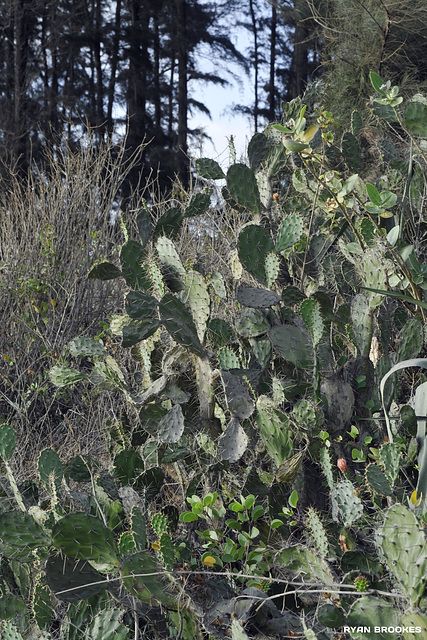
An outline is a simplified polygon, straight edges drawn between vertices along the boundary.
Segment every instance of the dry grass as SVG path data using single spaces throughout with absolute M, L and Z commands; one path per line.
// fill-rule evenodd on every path
M 117 147 L 111 141 L 99 147 L 90 133 L 83 137 L 77 151 L 61 144 L 53 145 L 47 154 L 43 166 L 33 167 L 25 182 L 11 170 L 4 171 L 0 191 L 0 287 L 2 303 L 0 309 L 0 418 L 12 424 L 19 435 L 22 464 L 28 465 L 42 447 L 51 446 L 69 457 L 71 452 L 93 453 L 105 447 L 101 429 L 112 409 L 109 395 L 95 397 L 91 394 L 81 395 L 81 389 L 63 391 L 54 389 L 47 378 L 47 371 L 61 360 L 66 345 L 74 337 L 81 335 L 95 335 L 101 331 L 100 321 L 106 321 L 113 312 L 122 307 L 124 285 L 118 280 L 105 282 L 87 279 L 87 274 L 96 259 L 113 258 L 122 240 L 119 224 L 111 225 L 111 217 L 119 206 L 120 187 L 133 161 L 124 160 L 123 146 Z

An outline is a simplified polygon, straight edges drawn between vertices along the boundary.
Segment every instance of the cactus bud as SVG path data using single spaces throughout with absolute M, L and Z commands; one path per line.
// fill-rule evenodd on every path
M 344 473 L 347 469 L 347 464 L 345 459 L 343 458 L 341 458 L 337 460 L 337 467 L 338 467 L 340 471 Z
M 275 202 L 278 202 L 279 198 L 279 194 L 276 192 L 277 193 L 273 193 L 272 197 Z
M 367 591 L 369 585 L 367 580 L 364 576 L 360 575 L 354 579 L 354 583 L 358 592 L 363 592 Z

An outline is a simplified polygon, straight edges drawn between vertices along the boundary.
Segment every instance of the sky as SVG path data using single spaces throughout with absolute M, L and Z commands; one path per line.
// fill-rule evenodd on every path
M 190 85 L 190 91 L 194 93 L 194 98 L 207 106 L 211 113 L 211 120 L 207 115 L 200 112 L 193 113 L 189 120 L 190 129 L 201 128 L 213 141 L 190 141 L 190 151 L 193 157 L 208 157 L 216 159 L 221 165 L 229 166 L 229 157 L 228 139 L 233 136 L 238 159 L 245 156 L 245 150 L 249 141 L 253 134 L 253 120 L 241 114 L 233 113 L 232 106 L 238 104 L 250 106 L 254 100 L 252 86 L 252 78 L 244 72 L 240 66 L 230 63 L 222 65 L 206 56 L 203 62 L 205 71 L 216 73 L 229 81 L 229 85 L 222 87 L 218 85 L 197 83 L 193 89 Z M 238 50 L 243 54 L 251 45 L 249 36 L 244 29 L 240 29 L 229 37 Z

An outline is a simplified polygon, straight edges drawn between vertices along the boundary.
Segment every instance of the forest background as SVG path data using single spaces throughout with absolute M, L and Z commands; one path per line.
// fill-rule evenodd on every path
M 224 2 L 115 0 L 0 0 L 0 455 L 2 462 L 0 501 L 0 630 L 8 640 L 104 640 L 304 637 L 308 640 L 415 640 L 426 633 L 427 520 L 426 357 L 427 36 L 425 3 L 399 0 L 321 0 Z M 234 108 L 250 119 L 254 135 L 240 159 L 230 138 L 228 166 L 200 156 L 204 132 L 190 129 L 195 113 L 207 113 L 199 88 L 236 82 L 233 73 L 251 85 L 252 101 Z M 239 30 L 251 45 L 243 52 L 234 43 Z M 388 626 L 387 635 L 358 628 Z

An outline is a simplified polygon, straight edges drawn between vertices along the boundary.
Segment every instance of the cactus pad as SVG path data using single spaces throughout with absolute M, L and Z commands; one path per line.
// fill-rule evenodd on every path
M 300 239 L 303 231 L 304 223 L 302 216 L 297 213 L 290 213 L 284 217 L 279 227 L 277 234 L 275 250 L 278 252 L 282 252 L 294 246 Z
M 427 583 L 427 544 L 425 534 L 412 511 L 400 504 L 396 504 L 389 509 L 384 520 L 384 524 L 380 534 L 381 548 L 389 568 L 400 584 L 403 592 L 412 605 L 416 605 L 423 594 Z
M 10 459 L 15 449 L 16 445 L 16 435 L 14 429 L 10 426 L 5 423 L 0 425 L 0 455 L 2 459 L 6 461 Z
M 191 314 L 183 302 L 182 302 L 172 294 L 166 294 L 161 300 L 159 304 L 159 310 L 162 323 L 174 340 L 194 353 L 199 356 L 203 356 L 204 351 L 199 339 L 197 333 Z
M 0 515 L 0 553 L 7 558 L 14 559 L 24 562 L 29 562 L 34 560 L 33 551 L 39 547 L 50 545 L 51 540 L 34 518 L 27 513 L 20 511 L 11 511 Z
M 267 308 L 277 304 L 282 299 L 277 293 L 262 288 L 254 287 L 249 287 L 240 287 L 237 292 L 237 299 L 243 306 L 254 308 Z
M 101 357 L 106 355 L 106 349 L 101 341 L 86 337 L 78 337 L 69 342 L 69 348 L 71 355 L 75 357 L 86 356 L 99 356 Z
M 227 186 L 232 197 L 236 200 L 238 204 L 244 207 L 253 213 L 258 213 L 260 209 L 260 196 L 256 179 L 254 174 L 251 169 L 244 164 L 237 163 L 230 166 L 227 173 Z
M 238 250 L 239 260 L 247 271 L 262 283 L 266 283 L 265 261 L 266 255 L 270 253 L 274 250 L 273 242 L 268 231 L 259 225 L 252 224 L 244 227 L 239 235 L 238 242 Z
M 223 382 L 228 408 L 233 418 L 236 418 L 242 420 L 248 419 L 253 413 L 255 406 L 246 386 L 238 377 L 224 370 L 221 374 Z
M 224 179 L 225 175 L 219 164 L 216 161 L 209 158 L 200 158 L 195 160 L 195 166 L 197 171 L 201 177 L 206 179 L 217 180 Z
M 388 496 L 392 495 L 392 490 L 384 472 L 375 464 L 370 464 L 366 466 L 365 473 L 365 482 L 368 488 L 373 495 L 378 494 L 382 496 Z
M 383 627 L 390 628 L 400 626 L 400 612 L 396 607 L 379 598 L 371 596 L 363 596 L 353 604 L 347 617 L 347 624 L 356 629 L 351 632 L 351 637 L 355 640 L 378 640 L 381 638 L 387 638 L 387 640 L 399 640 L 399 634 L 392 631 L 385 634 L 379 634 L 375 632 L 375 627 Z
M 236 418 L 232 418 L 227 426 L 225 433 L 220 438 L 218 444 L 218 454 L 222 460 L 227 460 L 230 462 L 235 462 L 240 459 L 246 450 L 248 442 L 248 438 L 245 432 L 241 426 L 240 421 Z
M 97 517 L 81 513 L 72 513 L 67 515 L 56 523 L 52 530 L 53 545 L 67 555 L 75 558 L 109 564 L 114 566 L 118 566 L 118 558 L 113 535 L 111 531 L 105 527 Z
M 248 338 L 252 338 L 260 336 L 264 334 L 269 330 L 270 326 L 268 321 L 264 314 L 260 310 L 251 308 L 244 308 L 241 313 L 236 323 L 236 331 L 243 337 Z
M 331 492 L 332 512 L 332 517 L 335 522 L 341 521 L 345 528 L 349 527 L 363 515 L 363 506 L 360 498 L 356 495 L 355 488 L 350 480 L 342 480 L 335 486 Z
M 285 359 L 294 364 L 303 368 L 310 368 L 313 364 L 313 351 L 308 336 L 297 326 L 283 324 L 274 326 L 269 332 L 269 337 L 275 351 Z
M 163 442 L 167 444 L 172 444 L 178 442 L 182 435 L 184 430 L 184 418 L 180 404 L 175 404 L 168 412 L 165 416 L 163 416 L 159 422 L 157 434 L 158 438 Z

